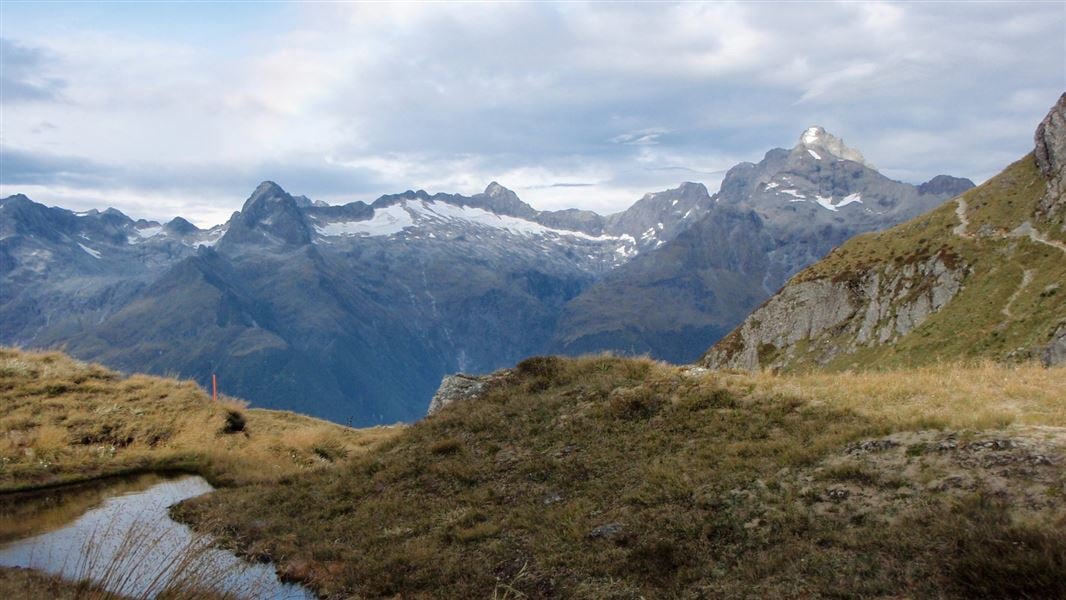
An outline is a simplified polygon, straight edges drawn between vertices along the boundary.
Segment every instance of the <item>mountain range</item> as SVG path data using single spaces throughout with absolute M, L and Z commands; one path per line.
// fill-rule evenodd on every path
M 803 132 L 794 148 L 770 150 L 758 164 L 742 163 L 729 170 L 717 194 L 694 182 L 643 197 L 624 212 L 606 216 L 582 210 L 537 211 L 497 182 L 473 196 L 412 191 L 334 206 L 290 194 L 272 182 L 263 182 L 226 223 L 203 231 L 180 217 L 165 223 L 132 219 L 116 210 L 77 212 L 43 206 L 20 194 L 0 200 L 0 344 L 65 348 L 69 353 L 123 370 L 178 374 L 205 383 L 217 372 L 224 391 L 255 400 L 258 406 L 297 410 L 337 421 L 367 424 L 419 418 L 443 375 L 454 371 L 487 372 L 544 352 L 574 354 L 602 350 L 651 355 L 673 361 L 690 361 L 738 324 L 788 278 L 857 233 L 882 230 L 920 214 L 973 187 L 971 181 L 942 175 L 916 186 L 887 179 L 837 137 L 816 126 Z

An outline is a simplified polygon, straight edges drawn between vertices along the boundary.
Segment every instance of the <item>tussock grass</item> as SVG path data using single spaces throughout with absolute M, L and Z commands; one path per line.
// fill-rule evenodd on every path
M 847 597 L 971 597 L 977 590 L 1009 594 L 1001 579 L 1059 565 L 1063 524 L 1053 509 L 1028 513 L 1048 534 L 1005 555 L 1000 569 L 981 579 L 982 562 L 996 554 L 958 550 L 1008 532 L 1027 544 L 1034 527 L 1013 519 L 1020 507 L 1003 507 L 1009 518 L 991 521 L 984 512 L 956 508 L 956 497 L 925 486 L 924 475 L 877 471 L 878 463 L 825 463 L 854 442 L 914 427 L 996 427 L 1016 422 L 1061 431 L 1061 382 L 1043 371 L 982 365 L 946 367 L 941 379 L 931 371 L 790 377 L 693 371 L 643 359 L 590 356 L 571 360 L 543 356 L 525 361 L 480 399 L 446 407 L 373 450 L 335 467 L 196 499 L 179 507 L 180 515 L 250 554 L 271 557 L 327 596 L 430 598 Z M 1019 489 L 1028 490 L 1025 469 L 1007 470 Z M 1047 576 L 1030 589 L 1034 598 L 1055 585 Z M 887 501 L 862 508 L 866 489 Z
M 90 479 L 107 475 L 156 470 L 177 470 L 195 472 L 220 485 L 234 485 L 274 478 L 324 465 L 367 450 L 375 444 L 395 434 L 394 428 L 352 429 L 289 412 L 251 409 L 238 399 L 223 398 L 216 404 L 193 382 L 140 375 L 125 377 L 97 365 L 82 363 L 56 352 L 29 352 L 0 348 L 0 492 Z
M 1061 369 L 1047 369 L 1037 364 L 1005 365 L 988 360 L 969 363 L 951 363 L 907 369 L 779 374 L 768 371 L 753 374 L 723 375 L 731 384 L 765 394 L 793 397 L 812 404 L 850 411 L 898 429 L 942 428 L 978 430 L 1016 425 L 1033 425 L 1066 427 L 1066 373 Z

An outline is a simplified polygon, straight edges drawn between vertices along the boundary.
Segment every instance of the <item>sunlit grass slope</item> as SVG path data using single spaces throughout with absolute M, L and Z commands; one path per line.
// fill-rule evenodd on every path
M 858 375 L 785 376 L 725 374 L 640 360 L 595 356 L 578 359 L 533 358 L 501 377 L 482 398 L 454 404 L 416 424 L 374 450 L 327 469 L 217 493 L 181 506 L 178 514 L 251 556 L 274 558 L 289 576 L 306 581 L 326 597 L 481 598 L 1056 597 L 1066 593 L 1066 524 L 1063 519 L 1064 380 L 1057 373 L 1029 367 L 941 365 L 939 378 L 930 370 Z
M 62 354 L 0 349 L 0 490 L 23 489 L 113 474 L 173 468 L 200 473 L 217 484 L 238 484 L 272 478 L 320 466 L 361 452 L 396 432 L 392 427 L 358 430 L 287 412 L 249 409 L 241 402 L 230 399 L 215 403 L 194 382 L 139 375 L 125 377 L 99 366 L 78 362 Z
M 1028 349 L 1045 344 L 1066 319 L 1066 251 L 1017 233 L 1018 226 L 1028 223 L 1038 235 L 1049 236 L 1056 230 L 1033 217 L 1037 204 L 1046 191 L 1046 183 L 1031 154 L 1007 167 L 1002 173 L 931 212 L 883 232 L 857 236 L 793 278 L 793 283 L 810 280 L 857 281 L 865 274 L 885 268 L 920 262 L 936 254 L 952 265 L 960 265 L 969 270 L 959 294 L 910 333 L 892 343 L 870 345 L 853 352 L 841 353 L 826 365 L 814 362 L 819 353 L 797 355 L 785 368 L 800 370 L 811 368 L 836 370 L 931 365 L 938 362 L 979 358 L 1029 360 Z M 820 345 L 848 346 L 846 335 L 837 340 L 819 340 Z M 959 211 L 965 216 L 967 223 L 960 221 Z

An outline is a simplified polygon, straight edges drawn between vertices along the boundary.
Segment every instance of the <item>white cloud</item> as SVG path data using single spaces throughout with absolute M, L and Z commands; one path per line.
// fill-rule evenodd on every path
M 260 179 L 274 179 L 291 191 L 334 201 L 349 201 L 410 188 L 473 193 L 495 178 L 539 208 L 585 207 L 607 212 L 622 209 L 644 193 L 694 179 L 715 190 L 721 170 L 740 160 L 758 160 L 769 147 L 790 145 L 805 126 L 821 123 L 896 176 L 919 181 L 940 172 L 983 178 L 1030 149 L 1032 129 L 1066 84 L 1066 14 L 1049 4 L 837 3 L 833 4 L 688 3 L 672 5 L 534 4 L 333 4 L 251 5 L 234 10 L 285 11 L 282 17 L 212 38 L 179 27 L 146 33 L 134 17 L 86 22 L 59 14 L 6 16 L 0 36 L 18 45 L 34 66 L 20 102 L 3 102 L 3 148 L 45 158 L 61 155 L 72 160 L 21 161 L 105 171 L 106 177 L 38 169 L 8 174 L 0 184 L 49 201 L 112 204 L 137 216 L 171 209 L 201 223 L 229 215 Z M 206 8 L 187 4 L 175 10 L 191 17 Z M 557 182 L 591 183 L 580 187 L 552 187 Z M 151 20 L 151 7 L 136 13 Z

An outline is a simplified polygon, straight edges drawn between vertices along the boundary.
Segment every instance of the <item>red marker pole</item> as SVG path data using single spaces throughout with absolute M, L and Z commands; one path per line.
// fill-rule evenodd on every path
M 217 394 L 217 377 L 213 372 L 212 377 L 212 388 L 213 394 L 212 396 L 215 403 L 218 399 Z

